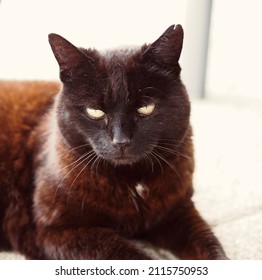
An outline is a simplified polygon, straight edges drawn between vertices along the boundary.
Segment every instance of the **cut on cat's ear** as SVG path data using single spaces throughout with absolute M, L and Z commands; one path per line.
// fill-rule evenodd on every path
M 82 72 L 81 67 L 87 62 L 88 58 L 83 52 L 71 43 L 61 36 L 57 34 L 51 33 L 48 37 L 52 50 L 59 65 L 60 69 L 60 78 L 62 82 L 69 82 L 75 79 Z
M 183 29 L 181 25 L 171 25 L 154 43 L 150 44 L 146 51 L 141 55 L 144 60 L 149 59 L 153 60 L 158 63 L 164 65 L 171 66 L 178 63 L 181 54 L 183 43 Z

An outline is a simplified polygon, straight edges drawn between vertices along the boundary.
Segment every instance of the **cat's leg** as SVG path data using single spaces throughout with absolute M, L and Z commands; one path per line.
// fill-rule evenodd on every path
M 57 229 L 49 228 L 42 230 L 40 234 L 38 234 L 38 245 L 46 259 L 103 259 L 115 259 L 119 260 L 124 259 L 151 259 L 144 252 L 137 248 L 135 246 L 132 242 L 119 235 L 115 232 L 109 229 L 100 228 L 99 227 L 87 229 L 88 228 Z
M 175 208 L 174 208 L 163 222 L 149 232 L 145 237 L 148 241 L 157 246 L 161 247 L 170 251 L 179 258 L 184 259 L 228 259 L 218 239 L 215 237 L 210 228 L 200 215 L 194 206 L 193 202 L 189 200 L 180 204 Z

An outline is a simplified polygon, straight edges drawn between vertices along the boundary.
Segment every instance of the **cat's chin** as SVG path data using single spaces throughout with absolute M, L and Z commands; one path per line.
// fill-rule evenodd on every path
M 120 157 L 116 158 L 111 158 L 107 160 L 114 166 L 130 166 L 138 162 L 139 160 L 139 159 L 131 157 L 130 158 L 124 157 Z

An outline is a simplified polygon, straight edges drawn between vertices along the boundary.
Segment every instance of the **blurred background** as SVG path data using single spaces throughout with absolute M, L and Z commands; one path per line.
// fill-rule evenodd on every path
M 161 1 L 139 0 L 128 1 L 114 0 L 109 1 L 103 0 L 92 1 L 88 0 L 47 0 L 43 1 L 25 0 L 2 0 L 0 5 L 0 33 L 1 37 L 0 66 L 0 78 L 15 79 L 57 79 L 57 66 L 49 46 L 47 39 L 48 34 L 52 32 L 57 33 L 67 38 L 77 46 L 88 47 L 95 47 L 99 49 L 124 45 L 138 45 L 148 42 L 153 42 L 168 27 L 175 22 L 183 25 L 185 32 L 184 48 L 181 59 L 181 63 L 186 84 L 190 89 L 191 95 L 200 94 L 191 84 L 194 77 L 188 77 L 192 72 L 192 68 L 203 71 L 205 60 L 203 56 L 208 55 L 205 89 L 208 96 L 242 96 L 262 100 L 261 66 L 262 62 L 262 20 L 261 16 L 262 4 L 261 0 L 197 0 L 165 0 Z M 208 32 L 210 28 L 210 35 L 208 40 Z M 194 75 L 199 75 L 195 70 Z
M 185 34 L 184 47 L 181 58 L 182 76 L 192 99 L 192 119 L 196 152 L 195 201 L 200 211 L 212 226 L 227 251 L 230 258 L 237 259 L 262 259 L 262 79 L 262 0 L 164 0 L 160 1 L 144 0 L 123 1 L 117 0 L 108 1 L 104 0 L 47 0 L 43 1 L 27 0 L 1 0 L 0 5 L 0 79 L 25 80 L 58 80 L 58 66 L 48 44 L 47 35 L 52 32 L 60 34 L 77 46 L 101 49 L 123 46 L 137 45 L 153 42 L 172 24 L 177 23 L 182 24 Z

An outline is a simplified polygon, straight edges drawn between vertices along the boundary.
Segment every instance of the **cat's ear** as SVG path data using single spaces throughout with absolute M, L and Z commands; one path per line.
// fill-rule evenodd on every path
M 171 66 L 177 64 L 179 60 L 182 49 L 183 43 L 183 29 L 181 25 L 172 25 L 153 43 L 150 45 L 142 55 L 143 60 L 147 60 L 149 59 L 154 61 L 162 65 Z
M 84 65 L 89 62 L 87 56 L 79 49 L 60 35 L 52 33 L 48 36 L 51 47 L 60 68 L 60 78 L 62 82 L 70 82 L 80 76 L 84 74 Z

